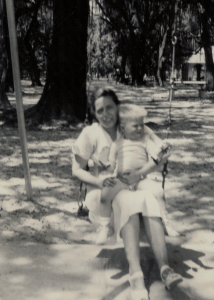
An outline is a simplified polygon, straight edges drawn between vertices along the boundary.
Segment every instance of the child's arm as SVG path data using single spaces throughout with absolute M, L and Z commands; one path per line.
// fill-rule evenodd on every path
M 147 142 L 146 149 L 149 156 L 149 158 L 150 156 L 157 165 L 159 162 L 163 155 L 163 154 L 167 154 L 171 148 L 171 144 L 167 141 L 160 141 L 162 142 L 157 144 L 159 145 L 156 145 L 150 138 Z
M 130 185 L 135 183 L 139 181 L 144 179 L 144 177 L 145 177 L 152 172 L 157 169 L 157 165 L 159 166 L 164 164 L 168 159 L 170 155 L 170 153 L 168 153 L 164 154 L 161 150 L 161 154 L 158 155 L 158 161 L 154 162 L 156 161 L 152 159 L 147 162 L 143 167 L 137 170 L 130 170 L 130 172 L 126 172 L 126 174 L 118 174 L 117 178 L 118 177 L 123 183 Z

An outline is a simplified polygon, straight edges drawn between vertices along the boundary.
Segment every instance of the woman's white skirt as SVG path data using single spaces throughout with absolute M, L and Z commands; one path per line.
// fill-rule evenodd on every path
M 116 196 L 112 203 L 113 210 L 112 219 L 111 223 L 114 229 L 116 239 L 120 241 L 120 236 L 121 230 L 126 223 L 127 223 L 129 219 L 132 215 L 140 213 L 144 216 L 151 217 L 161 217 L 159 205 L 155 197 L 149 191 L 141 190 L 138 191 L 122 190 Z M 94 189 L 91 187 L 89 187 L 85 202 L 86 205 L 89 210 L 89 217 L 90 221 L 96 225 L 100 224 L 99 223 L 100 213 L 100 205 L 101 189 Z

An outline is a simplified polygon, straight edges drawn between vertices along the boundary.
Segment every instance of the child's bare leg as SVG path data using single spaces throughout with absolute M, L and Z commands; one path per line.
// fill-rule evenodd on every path
M 103 217 L 110 217 L 111 213 L 111 205 L 112 201 L 118 193 L 120 190 L 127 188 L 125 187 L 127 186 L 118 179 L 116 178 L 114 179 L 116 183 L 114 187 L 104 187 L 102 190 L 101 194 L 100 209 L 100 216 Z
M 122 183 L 119 179 L 115 178 L 116 183 L 114 187 L 105 187 L 103 188 L 101 193 L 100 208 L 100 228 L 99 233 L 97 237 L 96 244 L 104 244 L 107 240 L 109 235 L 110 236 L 112 232 L 112 231 L 110 227 L 111 207 L 112 200 L 113 200 L 119 191 L 126 188 L 125 184 Z

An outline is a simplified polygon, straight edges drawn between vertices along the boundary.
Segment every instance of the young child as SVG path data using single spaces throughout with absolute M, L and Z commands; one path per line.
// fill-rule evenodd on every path
M 158 138 L 158 143 L 153 143 L 151 136 L 153 133 L 149 128 L 144 126 L 144 119 L 148 112 L 142 107 L 132 104 L 121 104 L 119 111 L 119 120 L 120 124 L 121 138 L 113 143 L 110 150 L 109 159 L 109 163 L 105 166 L 112 173 L 111 177 L 115 177 L 128 174 L 133 170 L 140 170 L 144 174 L 132 186 L 128 186 L 120 181 L 118 178 L 114 178 L 115 184 L 113 187 L 104 187 L 101 192 L 100 213 L 100 228 L 96 243 L 99 244 L 104 244 L 107 240 L 111 233 L 110 223 L 111 209 L 111 202 L 119 191 L 123 189 L 140 190 L 150 190 L 159 203 L 163 222 L 166 233 L 170 236 L 178 236 L 179 234 L 172 229 L 167 218 L 167 213 L 163 189 L 158 182 L 151 180 L 146 177 L 147 173 L 147 169 L 142 169 L 147 162 L 151 159 L 155 162 L 156 165 L 160 163 L 163 155 L 169 150 L 170 145 Z M 151 172 L 151 168 L 148 172 Z

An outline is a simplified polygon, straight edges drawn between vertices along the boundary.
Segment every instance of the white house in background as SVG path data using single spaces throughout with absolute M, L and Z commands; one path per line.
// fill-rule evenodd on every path
M 204 49 L 202 48 L 199 53 L 195 54 L 194 54 L 189 58 L 187 62 L 183 64 L 182 69 L 182 79 L 185 80 L 190 80 L 194 81 L 199 80 L 206 80 L 206 73 L 205 58 Z M 213 61 L 214 59 L 214 46 L 212 46 L 212 47 Z

